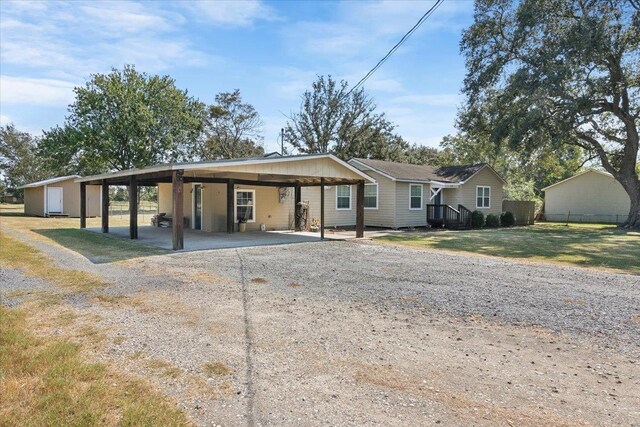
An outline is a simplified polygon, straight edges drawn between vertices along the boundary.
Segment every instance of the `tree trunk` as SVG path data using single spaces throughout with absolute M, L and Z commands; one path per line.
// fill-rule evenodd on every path
M 634 172 L 632 175 L 620 180 L 623 187 L 629 196 L 630 200 L 630 211 L 627 219 L 621 226 L 622 228 L 629 229 L 640 229 L 640 181 Z

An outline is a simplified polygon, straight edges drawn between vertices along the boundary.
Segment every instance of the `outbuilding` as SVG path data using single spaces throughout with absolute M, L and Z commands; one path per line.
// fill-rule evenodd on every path
M 549 221 L 586 222 L 621 223 L 627 219 L 630 209 L 630 198 L 622 186 L 611 174 L 594 169 L 588 169 L 562 181 L 556 183 L 543 189 L 545 194 L 544 201 L 544 218 Z
M 57 177 L 35 182 L 19 187 L 24 190 L 24 211 L 26 215 L 39 216 L 55 216 L 80 217 L 80 184 L 74 181 L 81 177 L 78 175 L 71 175 L 69 176 Z M 100 186 L 91 185 L 86 187 L 86 215 L 90 217 L 100 216 Z

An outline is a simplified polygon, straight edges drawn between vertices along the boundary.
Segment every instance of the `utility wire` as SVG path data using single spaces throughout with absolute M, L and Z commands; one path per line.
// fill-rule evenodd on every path
M 437 0 L 435 4 L 421 17 L 418 21 L 400 40 L 357 84 L 351 88 L 345 96 L 347 96 L 363 84 L 377 69 L 381 67 L 392 54 L 415 32 L 435 11 L 443 2 L 445 0 Z

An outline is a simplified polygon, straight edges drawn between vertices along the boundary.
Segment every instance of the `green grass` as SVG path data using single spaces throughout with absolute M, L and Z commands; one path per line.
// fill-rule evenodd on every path
M 587 267 L 611 269 L 640 275 L 640 233 L 621 230 L 612 225 L 594 224 L 578 224 L 542 223 L 527 227 L 504 228 L 451 232 L 404 233 L 378 238 L 378 241 L 405 245 L 422 248 L 467 252 L 507 258 L 526 259 L 536 261 L 555 262 Z
M 123 239 L 111 237 L 85 230 L 69 228 L 58 228 L 54 229 L 42 229 L 35 231 L 65 247 L 81 254 L 95 263 L 105 263 L 124 260 L 146 256 L 160 255 L 170 253 L 170 251 L 160 248 L 158 248 Z

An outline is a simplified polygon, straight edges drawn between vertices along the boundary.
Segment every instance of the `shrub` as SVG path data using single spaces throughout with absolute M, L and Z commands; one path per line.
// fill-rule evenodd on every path
M 513 213 L 509 211 L 505 212 L 503 212 L 500 217 L 500 221 L 501 225 L 505 227 L 509 227 L 515 225 L 515 217 Z
M 485 223 L 486 227 L 499 227 L 500 225 L 500 219 L 497 215 L 493 214 L 487 214 Z
M 481 212 L 476 210 L 472 212 L 471 219 L 472 227 L 475 228 L 480 228 L 484 225 L 485 221 L 484 214 Z

